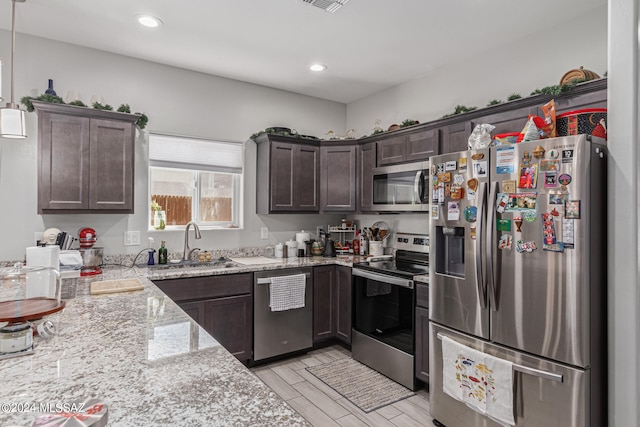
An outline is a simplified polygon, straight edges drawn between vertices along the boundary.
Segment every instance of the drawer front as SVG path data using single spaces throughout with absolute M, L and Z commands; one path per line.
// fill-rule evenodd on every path
M 224 297 L 251 293 L 253 277 L 252 273 L 237 274 L 173 279 L 154 281 L 154 283 L 174 301 L 196 300 L 199 299 Z

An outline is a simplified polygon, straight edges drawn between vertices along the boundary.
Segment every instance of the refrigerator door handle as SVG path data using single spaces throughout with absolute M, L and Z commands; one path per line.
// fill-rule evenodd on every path
M 487 236 L 485 242 L 486 242 L 487 264 L 487 270 L 489 293 L 491 307 L 493 311 L 498 311 L 497 300 L 497 289 L 495 281 L 494 266 L 494 250 L 495 246 L 494 241 L 496 198 L 499 183 L 495 181 L 492 185 L 488 205 Z
M 521 373 L 538 377 L 561 383 L 563 382 L 563 375 L 537 369 L 531 368 L 517 364 L 513 364 L 512 368 L 513 370 Z
M 480 211 L 477 217 L 479 221 L 479 226 L 477 229 L 477 239 L 478 245 L 475 251 L 476 273 L 476 277 L 478 294 L 478 298 L 480 302 L 480 307 L 483 309 L 487 308 L 487 290 L 485 276 L 483 273 L 482 264 L 482 246 L 484 234 L 484 229 L 486 226 L 487 194 L 487 184 L 486 182 L 482 184 L 481 206 Z
M 529 375 L 561 383 L 563 383 L 563 375 L 538 369 L 527 367 L 516 363 L 512 363 L 512 370 L 518 372 Z M 436 337 L 440 340 L 446 335 L 439 333 L 437 333 Z M 455 339 L 448 337 L 449 338 L 457 342 Z

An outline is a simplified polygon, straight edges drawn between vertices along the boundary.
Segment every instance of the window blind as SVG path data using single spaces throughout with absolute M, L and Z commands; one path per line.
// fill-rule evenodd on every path
M 156 134 L 149 134 L 149 156 L 150 166 L 210 171 L 215 172 L 242 173 L 243 165 L 243 144 L 239 142 L 233 142 L 208 140 L 185 137 Z

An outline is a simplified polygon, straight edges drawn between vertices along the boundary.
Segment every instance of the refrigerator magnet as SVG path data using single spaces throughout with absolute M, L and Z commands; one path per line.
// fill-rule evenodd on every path
M 454 184 L 460 186 L 464 183 L 464 179 L 463 175 L 459 174 L 455 174 L 453 180 Z
M 444 183 L 440 182 L 438 184 L 438 190 L 437 188 L 438 194 L 437 198 L 438 204 L 439 204 L 443 205 L 445 201 L 445 194 L 444 187 Z
M 502 234 L 500 237 L 499 243 L 498 244 L 498 248 L 502 250 L 511 250 L 512 248 L 512 236 L 509 234 Z
M 562 152 L 562 163 L 573 163 L 574 151 L 573 149 L 563 149 Z
M 444 186 L 444 196 L 447 197 L 451 197 L 451 184 L 447 183 L 445 183 Z
M 555 217 L 549 212 L 545 212 L 547 213 L 542 214 L 543 224 L 543 250 L 548 251 L 559 252 L 563 252 L 563 244 L 557 238 L 555 224 Z
M 568 219 L 580 219 L 580 200 L 566 200 L 565 203 L 565 218 Z
M 468 206 L 463 210 L 465 220 L 468 222 L 472 223 L 476 222 L 477 218 L 477 207 L 475 206 Z
M 431 218 L 437 220 L 439 219 L 439 205 L 435 204 L 432 204 L 431 207 Z
M 471 224 L 469 229 L 470 231 L 470 237 L 472 240 L 476 240 L 476 226 L 475 224 Z
M 558 150 L 554 149 L 550 149 L 552 150 L 547 151 L 546 156 L 549 159 L 554 159 L 558 158 L 559 154 Z
M 557 175 L 557 171 L 547 171 L 545 172 L 544 173 L 544 187 L 547 188 L 553 188 L 557 187 L 558 178 Z
M 566 197 L 566 193 L 549 193 L 548 196 L 548 204 L 551 205 L 564 205 Z
M 446 183 L 451 182 L 451 173 L 449 172 L 438 173 L 438 181 Z
M 477 178 L 487 177 L 487 161 L 481 161 L 479 162 L 475 162 L 473 165 L 473 176 Z
M 512 231 L 511 230 L 511 220 L 507 219 L 496 219 L 496 227 L 497 231 L 508 232 Z
M 522 214 L 523 219 L 528 222 L 533 222 L 535 221 L 537 216 L 535 210 L 531 211 L 531 210 L 527 211 L 524 211 Z
M 498 213 L 502 213 L 505 211 L 507 203 L 509 202 L 509 194 L 505 193 L 500 193 L 498 194 L 496 210 Z
M 575 245 L 574 240 L 574 225 L 575 221 L 572 219 L 562 219 L 562 237 L 563 245 L 565 249 L 573 249 Z
M 570 184 L 572 180 L 572 179 L 571 175 L 564 173 L 560 175 L 559 174 L 558 181 L 562 186 L 566 186 Z
M 459 185 L 453 185 L 451 188 L 451 198 L 454 200 L 459 200 L 463 198 L 465 192 L 463 187 Z
M 521 227 L 523 222 L 523 218 L 520 216 L 514 216 L 514 222 L 516 226 L 516 230 L 517 232 L 521 232 Z
M 520 253 L 526 253 L 524 252 L 530 253 L 534 250 L 537 249 L 536 245 L 534 241 L 526 242 L 522 240 L 518 240 L 516 244 L 516 250 Z
M 496 149 L 496 174 L 510 174 L 514 173 L 515 147 L 511 146 L 497 146 Z
M 520 173 L 520 177 L 518 185 L 518 188 L 531 189 L 536 188 L 537 184 L 538 165 L 527 165 L 522 167 Z
M 467 158 L 465 157 L 463 158 L 458 159 L 458 168 L 460 172 L 466 172 L 467 170 Z
M 502 181 L 502 192 L 505 193 L 515 193 L 516 191 L 516 181 L 514 180 L 506 180 Z
M 455 161 L 447 161 L 445 164 L 445 171 L 453 171 L 457 170 L 457 161 L 453 160 Z
M 448 211 L 447 220 L 454 221 L 458 221 L 460 218 L 460 206 L 459 202 L 448 202 Z
M 436 172 L 437 174 L 444 173 L 445 171 L 445 164 L 443 163 L 439 163 L 441 164 L 437 164 L 436 168 Z
M 560 169 L 560 161 L 556 160 L 542 159 L 544 160 L 540 160 L 539 166 L 540 170 L 545 172 L 548 171 L 559 171 Z

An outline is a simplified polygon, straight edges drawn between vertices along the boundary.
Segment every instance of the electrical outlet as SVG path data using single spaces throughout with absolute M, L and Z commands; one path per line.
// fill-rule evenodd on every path
M 269 231 L 267 227 L 261 227 L 261 239 L 268 239 L 269 237 Z
M 124 245 L 127 246 L 139 246 L 140 244 L 140 231 L 125 231 L 124 234 Z

